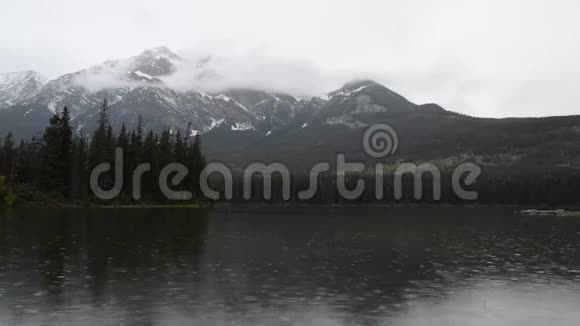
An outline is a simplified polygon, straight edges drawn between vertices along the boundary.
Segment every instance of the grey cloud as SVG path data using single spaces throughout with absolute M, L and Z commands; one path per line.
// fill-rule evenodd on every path
M 580 68 L 577 59 L 580 55 L 580 2 L 571 0 L 552 1 L 546 0 L 481 1 L 447 0 L 435 1 L 348 0 L 290 1 L 249 0 L 244 2 L 228 0 L 202 1 L 168 0 L 161 5 L 155 0 L 125 1 L 103 0 L 98 2 L 22 0 L 4 4 L 0 16 L 0 41 L 4 49 L 0 53 L 0 72 L 34 69 L 52 78 L 110 59 L 128 57 L 150 47 L 162 44 L 176 50 L 192 48 L 202 52 L 208 40 L 229 43 L 230 49 L 211 53 L 226 60 L 211 62 L 212 67 L 221 78 L 205 78 L 202 82 L 187 74 L 193 69 L 186 64 L 167 82 L 179 89 L 191 87 L 213 89 L 225 87 L 258 87 L 307 95 L 324 93 L 352 78 L 371 77 L 418 103 L 435 102 L 453 110 L 481 116 L 529 116 L 579 114 L 575 104 L 580 101 L 580 94 L 576 90 Z M 106 85 L 111 76 L 103 74 L 82 82 L 92 89 Z

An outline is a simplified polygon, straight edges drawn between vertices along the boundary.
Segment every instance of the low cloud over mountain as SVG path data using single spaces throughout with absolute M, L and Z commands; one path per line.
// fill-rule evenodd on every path
M 416 104 L 376 81 L 362 80 L 346 83 L 332 91 L 309 96 L 297 96 L 278 90 L 290 87 L 289 82 L 307 85 L 310 78 L 319 85 L 317 74 L 309 74 L 309 70 L 282 68 L 286 65 L 272 59 L 270 66 L 262 64 L 263 74 L 250 72 L 258 71 L 252 60 L 234 54 L 230 57 L 185 54 L 179 55 L 164 47 L 157 47 L 125 59 L 109 61 L 47 81 L 34 72 L 3 75 L 0 93 L 9 95 L 0 110 L 0 133 L 14 132 L 17 137 L 29 137 L 45 128 L 49 117 L 66 106 L 70 109 L 73 123 L 78 133 L 90 134 L 94 128 L 104 99 L 108 100 L 110 121 L 116 130 L 124 124 L 129 128 L 135 127 L 141 117 L 146 129 L 165 130 L 191 135 L 202 134 L 208 157 L 241 166 L 252 161 L 281 161 L 293 165 L 306 166 L 319 160 L 330 160 L 338 152 L 348 153 L 355 160 L 369 160 L 359 141 L 367 127 L 380 123 L 391 125 L 399 134 L 401 140 L 400 149 L 391 159 L 418 160 L 425 159 L 452 162 L 470 157 L 483 164 L 510 165 L 525 162 L 529 164 L 575 164 L 580 161 L 577 145 L 580 135 L 580 120 L 579 116 L 532 119 L 487 119 L 472 117 L 449 111 L 436 104 Z M 283 71 L 291 74 L 289 78 L 275 78 Z

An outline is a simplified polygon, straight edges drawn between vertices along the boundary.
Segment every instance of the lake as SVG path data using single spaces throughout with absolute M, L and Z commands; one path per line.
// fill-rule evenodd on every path
M 580 217 L 522 217 L 509 208 L 419 208 L 222 206 L 210 209 L 170 208 L 13 209 L 0 212 L 0 325 L 323 325 L 578 325 L 580 318 Z

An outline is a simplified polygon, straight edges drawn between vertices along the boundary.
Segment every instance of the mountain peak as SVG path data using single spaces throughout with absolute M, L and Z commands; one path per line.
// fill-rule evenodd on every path
M 153 57 L 158 59 L 163 57 L 171 60 L 180 58 L 179 57 L 179 56 L 170 50 L 168 47 L 164 46 L 157 46 L 159 47 L 155 47 L 148 49 L 141 53 L 141 56 L 146 56 Z
M 121 75 L 130 77 L 131 79 L 141 81 L 149 81 L 156 77 L 166 76 L 174 71 L 175 67 L 175 62 L 180 60 L 180 57 L 164 46 L 149 48 L 137 56 L 124 60 L 124 62 L 129 62 L 129 65 L 124 65 Z
M 384 86 L 374 81 L 370 80 L 356 80 L 347 83 L 339 89 L 332 92 L 327 95 L 327 97 L 342 96 L 349 96 L 352 94 L 356 94 L 368 88 L 378 86 L 384 88 Z
M 372 80 L 367 79 L 363 79 L 361 80 L 354 80 L 346 83 L 341 89 L 342 90 L 347 90 L 351 91 L 362 87 L 381 86 L 383 86 L 382 85 Z

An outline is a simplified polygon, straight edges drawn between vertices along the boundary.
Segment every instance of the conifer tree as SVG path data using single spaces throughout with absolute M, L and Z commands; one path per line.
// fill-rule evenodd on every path
M 60 125 L 59 125 L 61 141 L 60 156 L 60 175 L 64 182 L 65 189 L 63 194 L 67 197 L 71 195 L 70 191 L 72 179 L 72 167 L 71 160 L 72 162 L 73 138 L 73 133 L 72 128 L 70 122 L 71 119 L 70 114 L 68 107 L 65 106 L 62 113 L 60 120 Z
M 171 163 L 181 163 L 188 168 L 190 176 L 175 188 L 181 190 L 190 190 L 200 197 L 199 184 L 199 173 L 205 165 L 205 160 L 201 152 L 201 141 L 199 135 L 192 140 L 188 134 L 184 135 L 179 131 L 174 134 L 169 129 L 158 134 L 153 129 L 144 134 L 144 125 L 140 116 L 136 128 L 129 131 L 126 125 L 122 125 L 118 133 L 114 132 L 108 117 L 108 104 L 105 99 L 100 109 L 97 126 L 90 137 L 85 137 L 81 128 L 76 135 L 71 122 L 70 111 L 65 107 L 61 112 L 57 112 L 50 118 L 48 126 L 42 134 L 33 136 L 30 140 L 22 140 L 16 149 L 11 132 L 0 141 L 0 174 L 11 189 L 13 184 L 26 185 L 25 189 L 32 189 L 54 194 L 60 194 L 72 200 L 95 200 L 90 191 L 89 182 L 90 171 L 98 164 L 109 163 L 113 169 L 99 176 L 99 184 L 102 189 L 110 189 L 114 182 L 115 148 L 119 147 L 123 149 L 124 188 L 122 189 L 125 199 L 132 198 L 132 179 L 134 170 L 140 163 L 151 163 L 151 170 L 142 176 L 142 198 L 147 201 L 165 202 L 166 198 L 161 193 L 159 187 L 159 175 L 162 168 Z
M 14 148 L 13 133 L 9 132 L 4 139 L 2 146 L 0 148 L 0 174 L 6 177 L 6 182 L 13 182 L 17 174 L 17 163 L 16 159 L 17 157 L 17 153 Z
M 44 142 L 42 151 L 43 153 L 43 169 L 41 187 L 45 190 L 53 192 L 62 193 L 66 192 L 65 180 L 62 174 L 62 152 L 63 140 L 61 127 L 62 123 L 60 114 L 57 112 L 49 119 L 49 125 L 45 130 L 43 137 Z

